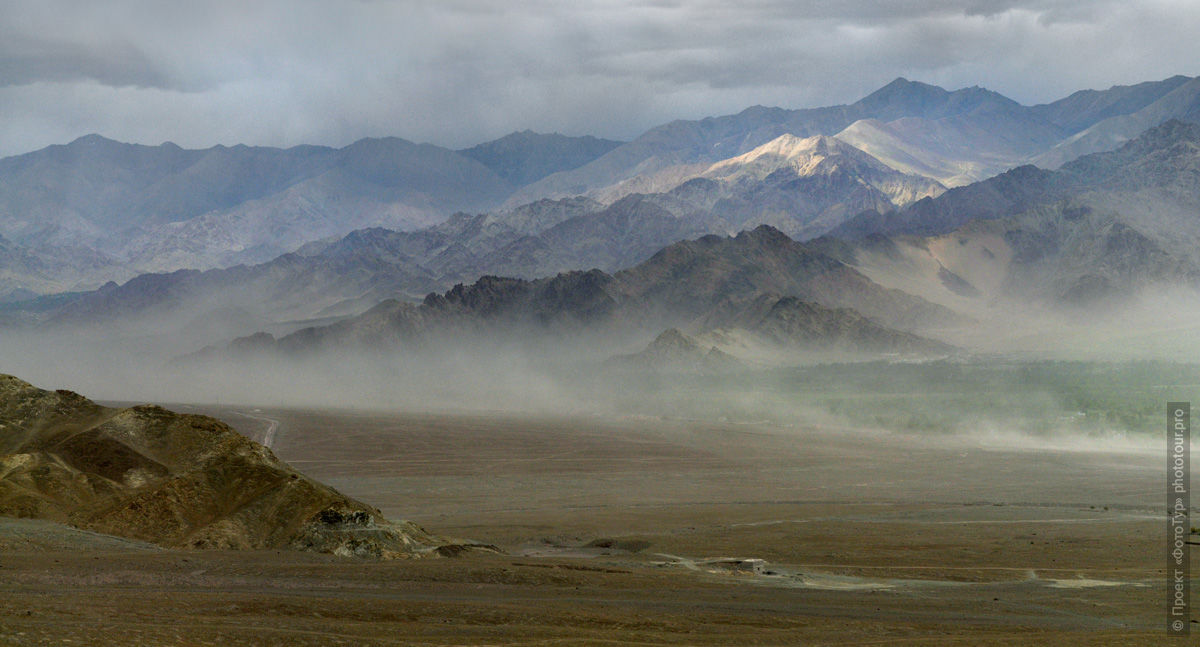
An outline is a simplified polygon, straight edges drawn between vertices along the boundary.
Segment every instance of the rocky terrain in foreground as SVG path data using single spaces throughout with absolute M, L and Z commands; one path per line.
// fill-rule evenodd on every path
M 456 553 L 466 547 L 432 535 L 413 523 L 387 521 L 378 510 L 308 478 L 275 457 L 271 450 L 250 440 L 218 420 L 203 416 L 178 414 L 153 405 L 116 409 L 99 405 L 71 391 L 44 391 L 12 376 L 0 376 L 0 516 L 48 520 L 99 533 L 143 541 L 170 548 L 253 549 L 289 549 L 385 559 Z

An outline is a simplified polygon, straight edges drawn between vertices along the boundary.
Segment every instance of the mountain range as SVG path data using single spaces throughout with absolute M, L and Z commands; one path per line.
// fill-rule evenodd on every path
M 976 87 L 952 91 L 900 78 L 853 104 L 800 110 L 754 107 L 737 114 L 694 121 L 677 121 L 656 128 L 578 168 L 553 174 L 519 190 L 508 202 L 521 203 L 537 197 L 599 193 L 612 199 L 624 191 L 664 191 L 671 186 L 649 186 L 640 178 L 666 175 L 673 180 L 690 165 L 707 165 L 745 153 L 786 133 L 801 138 L 819 135 L 837 137 L 901 171 L 921 173 L 950 187 L 982 179 L 1057 149 L 1065 156 L 1066 144 L 1089 129 L 1115 133 L 1106 141 L 1089 138 L 1090 144 L 1071 145 L 1075 156 L 1109 149 L 1168 118 L 1195 118 L 1197 79 L 1174 77 L 1161 81 L 1072 95 L 1054 103 L 1025 107 L 995 92 Z M 1133 114 L 1144 127 L 1118 135 L 1112 123 Z
M 203 151 L 121 144 L 93 136 L 0 162 L 0 297 L 0 322 L 61 329 L 109 324 L 155 335 L 181 334 L 199 346 L 264 330 L 291 349 L 300 328 L 309 340 L 358 336 L 359 320 L 403 319 L 403 326 L 477 325 L 493 316 L 459 299 L 503 288 L 492 308 L 591 327 L 599 315 L 580 318 L 570 308 L 602 295 L 613 303 L 601 320 L 635 322 L 647 332 L 674 327 L 706 344 L 724 328 L 775 344 L 787 342 L 763 317 L 790 298 L 805 306 L 779 309 L 812 322 L 839 321 L 825 337 L 847 339 L 854 316 L 888 331 L 937 337 L 937 329 L 979 319 L 1009 300 L 1049 309 L 1121 304 L 1149 285 L 1195 285 L 1200 266 L 1197 181 L 1199 80 L 1175 76 L 1162 81 L 1076 93 L 1053 103 L 1026 107 L 981 87 L 951 91 L 900 78 L 854 104 L 802 110 L 754 107 L 735 115 L 665 124 L 629 142 L 522 132 L 457 152 L 391 138 L 363 140 L 341 149 L 217 147 Z M 897 337 L 877 348 L 942 348 Z M 543 289 L 568 300 L 539 302 Z
M 525 134 L 517 145 L 507 139 L 460 152 L 394 138 L 365 139 L 340 149 L 307 145 L 284 149 L 240 146 L 188 151 L 170 143 L 157 146 L 122 144 L 93 134 L 63 145 L 0 160 L 0 236 L 45 257 L 76 257 L 82 249 L 92 261 L 85 271 L 73 266 L 28 267 L 29 285 L 16 285 L 17 263 L 2 266 L 14 275 L 7 288 L 47 292 L 88 286 L 152 271 L 211 268 L 266 261 L 315 240 L 375 225 L 404 230 L 438 223 L 457 210 L 487 210 L 500 204 L 515 188 L 488 163 L 510 178 L 527 178 L 579 164 L 615 144 L 601 139 Z
M 810 352 L 834 347 L 848 351 L 943 354 L 953 349 L 908 331 L 963 325 L 967 320 L 946 308 L 899 291 L 883 288 L 851 267 L 764 224 L 731 237 L 712 235 L 669 245 L 640 265 L 611 274 L 597 270 L 568 272 L 534 280 L 486 276 L 470 284 L 460 284 L 445 293 L 431 293 L 419 304 L 388 299 L 363 314 L 326 325 L 305 328 L 279 338 L 263 334 L 236 340 L 224 349 L 210 348 L 190 360 L 246 358 L 248 352 L 295 357 L 348 349 L 396 352 L 408 355 L 440 354 L 447 344 L 527 345 L 544 350 L 552 340 L 593 339 L 594 346 L 660 329 L 683 329 L 721 347 L 736 349 L 740 357 L 783 351 Z
M 67 144 L 0 160 L 0 236 L 42 262 L 5 257 L 0 296 L 94 288 L 110 280 L 124 281 L 142 272 L 219 268 L 265 262 L 309 242 L 372 226 L 409 230 L 437 224 L 456 211 L 490 212 L 503 202 L 511 209 L 546 198 L 587 196 L 607 206 L 632 193 L 666 194 L 693 179 L 735 175 L 742 155 L 763 161 L 764 145 L 823 136 L 845 144 L 837 153 L 909 178 L 908 186 L 882 191 L 888 198 L 839 189 L 797 200 L 782 176 L 766 187 L 720 184 L 733 219 L 725 222 L 724 234 L 758 224 L 772 224 L 791 234 L 809 238 L 865 208 L 886 211 L 948 187 L 965 185 L 1027 162 L 1056 166 L 1083 154 L 1109 149 L 1168 118 L 1196 119 L 1197 79 L 1175 76 L 1162 81 L 1077 93 L 1053 103 L 1027 107 L 980 87 L 952 91 L 900 78 L 854 104 L 800 110 L 754 107 L 735 115 L 664 124 L 629 142 L 523 132 L 458 151 L 391 138 L 365 139 L 340 149 L 309 145 L 285 149 L 238 146 L 189 151 L 169 143 L 157 146 L 123 144 L 92 135 Z M 840 175 L 817 171 L 826 182 L 880 188 L 878 168 L 866 177 L 840 164 Z M 792 223 L 778 215 L 798 205 L 809 214 Z M 809 177 L 801 163 L 792 167 L 797 177 Z

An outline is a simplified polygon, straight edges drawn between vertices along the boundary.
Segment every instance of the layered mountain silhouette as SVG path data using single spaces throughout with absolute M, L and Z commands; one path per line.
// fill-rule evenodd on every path
M 843 263 L 764 225 L 733 237 L 711 235 L 670 245 L 636 267 L 610 274 L 597 270 L 570 272 L 535 280 L 486 276 L 469 285 L 461 284 L 444 293 L 430 293 L 421 304 L 388 300 L 361 315 L 326 326 L 307 328 L 275 340 L 263 335 L 233 343 L 225 356 L 239 356 L 249 349 L 286 355 L 304 355 L 336 349 L 388 349 L 436 353 L 441 342 L 459 343 L 469 339 L 530 339 L 626 333 L 668 328 L 723 335 L 730 339 L 744 331 L 763 346 L 781 346 L 801 350 L 838 348 L 850 351 L 937 353 L 950 351 L 949 347 L 905 331 L 960 325 L 966 320 L 949 310 L 898 291 L 885 289 Z M 211 349 L 200 357 L 221 353 Z
M 206 271 L 184 270 L 168 273 L 141 275 L 121 285 L 110 284 L 39 315 L 55 327 L 153 319 L 161 330 L 167 317 L 178 324 L 187 323 L 215 309 L 239 308 L 247 314 L 248 333 L 268 323 L 357 314 L 387 298 L 406 297 L 411 299 L 489 274 L 531 279 L 579 268 L 599 268 L 609 272 L 641 262 L 668 244 L 705 231 L 698 223 L 676 217 L 649 201 L 634 195 L 605 208 L 587 199 L 544 200 L 500 215 L 455 215 L 439 225 L 408 233 L 376 228 L 356 231 L 337 240 L 315 242 L 264 264 Z

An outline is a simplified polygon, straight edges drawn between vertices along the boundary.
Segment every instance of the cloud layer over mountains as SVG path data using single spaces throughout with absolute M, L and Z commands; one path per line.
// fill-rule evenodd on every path
M 980 84 L 1027 104 L 1048 101 L 1073 90 L 1195 72 L 1200 6 L 1175 0 L 1072 2 L 1049 0 L 879 2 L 875 0 L 741 3 L 591 0 L 583 3 L 371 2 L 152 3 L 129 0 L 101 4 L 58 0 L 39 3 L 0 2 L 0 101 L 6 117 L 0 128 L 0 155 L 17 154 L 94 132 L 124 141 L 154 144 L 169 140 L 188 147 L 241 143 L 286 146 L 303 142 L 342 146 L 364 136 L 390 135 L 462 148 L 524 127 L 626 139 L 667 120 L 733 112 L 750 103 L 795 107 L 848 102 L 900 75 L 952 88 Z

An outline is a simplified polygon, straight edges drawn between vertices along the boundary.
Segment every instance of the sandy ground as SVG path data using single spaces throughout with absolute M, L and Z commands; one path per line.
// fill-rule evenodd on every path
M 380 563 L 289 553 L 176 552 L 14 520 L 0 524 L 0 644 L 360 644 L 1001 645 L 1137 645 L 1165 643 L 1167 586 L 1163 562 L 1166 522 L 1162 507 L 1165 458 L 1155 445 L 1100 452 L 1087 442 L 1058 442 L 1054 449 L 1032 442 L 932 439 L 832 427 L 722 424 L 637 418 L 526 418 L 504 415 L 432 415 L 172 407 L 217 415 L 257 440 L 270 439 L 275 453 L 308 474 L 382 509 L 389 517 L 413 520 L 440 534 L 497 544 L 506 554 Z

